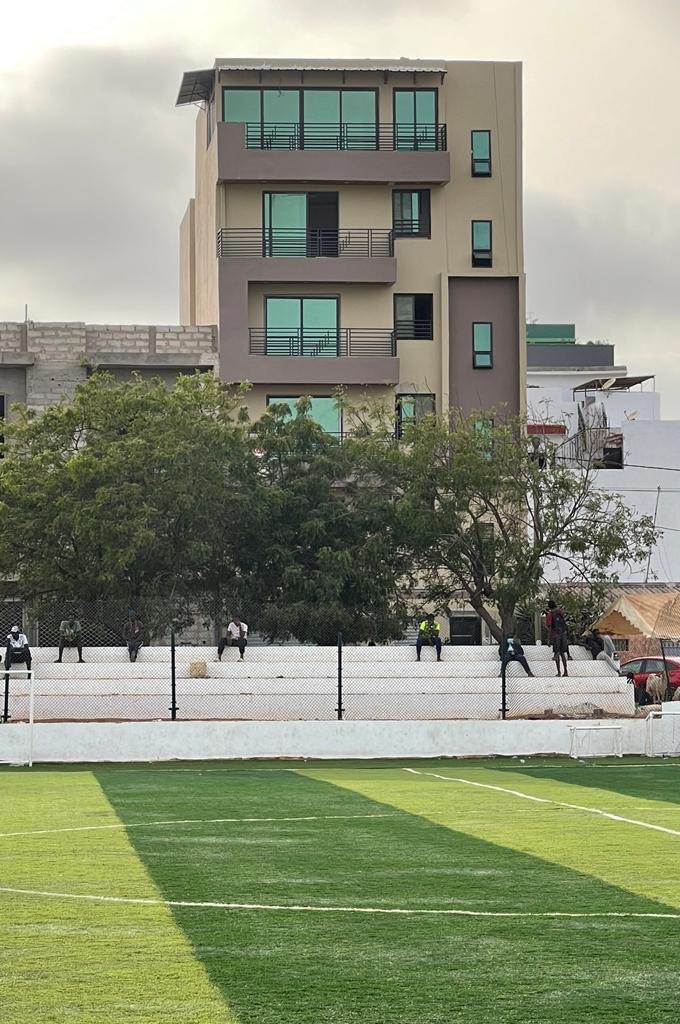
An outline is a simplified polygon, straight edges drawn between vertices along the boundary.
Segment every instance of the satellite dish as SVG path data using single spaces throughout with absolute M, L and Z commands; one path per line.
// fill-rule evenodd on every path
M 639 410 L 635 410 L 629 413 L 627 411 L 625 414 L 628 421 L 632 422 L 638 419 L 640 414 Z
M 611 378 L 605 381 L 604 381 L 601 387 L 602 390 L 606 390 L 611 389 L 616 382 L 618 378 Z

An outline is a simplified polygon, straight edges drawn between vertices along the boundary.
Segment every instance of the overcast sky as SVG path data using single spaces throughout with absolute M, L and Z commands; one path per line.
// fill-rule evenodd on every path
M 192 189 L 193 108 L 173 108 L 182 70 L 210 66 L 215 56 L 399 57 L 518 60 L 524 61 L 525 234 L 528 312 L 539 321 L 576 321 L 579 339 L 609 339 L 632 371 L 656 373 L 667 394 L 680 388 L 677 338 L 680 301 L 680 137 L 676 105 L 680 90 L 680 0 L 424 0 L 191 0 L 38 0 L 3 8 L 0 36 L 0 319 L 22 319 L 25 302 L 34 320 L 74 319 L 95 322 L 177 322 L 177 227 Z

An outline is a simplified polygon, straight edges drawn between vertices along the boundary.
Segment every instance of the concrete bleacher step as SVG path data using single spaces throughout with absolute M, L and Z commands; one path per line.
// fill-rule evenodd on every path
M 292 661 L 337 659 L 337 646 L 294 645 L 288 646 L 254 646 L 247 647 L 246 660 L 252 662 L 274 662 L 282 664 Z M 391 662 L 416 662 L 415 647 L 402 645 L 368 646 L 348 646 L 343 647 L 343 663 L 364 662 L 372 663 Z M 443 662 L 467 663 L 492 662 L 499 663 L 497 645 L 467 646 L 444 645 L 442 653 Z M 126 647 L 85 647 L 84 652 L 85 663 L 129 663 Z M 176 650 L 176 664 L 202 660 L 210 661 L 216 657 L 216 646 L 178 646 Z M 142 647 L 135 664 L 141 665 L 171 662 L 171 650 L 169 646 Z M 526 645 L 524 649 L 530 663 L 551 661 L 553 656 L 550 647 L 543 645 Z M 58 653 L 56 648 L 33 648 L 34 664 L 53 663 Z M 572 646 L 571 651 L 574 663 L 592 661 L 590 653 L 581 647 Z M 223 663 L 230 664 L 239 661 L 238 650 L 230 648 L 224 652 Z M 435 652 L 430 648 L 424 648 L 421 664 L 436 664 Z M 73 650 L 66 649 L 63 664 L 78 664 Z

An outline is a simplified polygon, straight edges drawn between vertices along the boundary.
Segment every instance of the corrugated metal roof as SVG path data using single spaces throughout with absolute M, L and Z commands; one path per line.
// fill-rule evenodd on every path
M 215 69 L 203 69 L 203 70 L 184 72 L 176 104 L 181 105 L 209 100 L 213 88 Z
M 300 71 L 330 71 L 391 72 L 404 72 L 447 73 L 447 63 L 439 60 L 422 60 L 405 58 L 380 60 L 372 59 L 348 59 L 328 60 L 324 59 L 216 58 L 214 68 L 237 71 L 281 71 L 285 70 Z

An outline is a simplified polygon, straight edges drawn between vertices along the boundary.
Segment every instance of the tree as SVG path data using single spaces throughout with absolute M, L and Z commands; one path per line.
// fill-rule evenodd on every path
M 78 388 L 72 402 L 50 407 L 40 417 L 26 410 L 6 426 L 5 458 L 0 465 L 0 516 L 4 525 L 0 541 L 0 575 L 15 578 L 18 592 L 26 599 L 61 602 L 93 602 L 104 598 L 110 603 L 141 608 L 151 631 L 160 632 L 175 620 L 187 619 L 211 558 L 213 532 L 228 523 L 232 557 L 243 546 L 238 524 L 252 524 L 252 509 L 244 510 L 252 492 L 249 483 L 256 475 L 257 465 L 248 442 L 249 428 L 239 415 L 240 395 L 210 375 L 181 376 L 172 390 L 157 380 L 134 379 L 120 384 L 107 374 L 96 374 Z
M 488 626 L 496 640 L 514 629 L 517 604 L 535 602 L 547 580 L 557 577 L 564 582 L 612 583 L 617 578 L 611 566 L 633 564 L 645 558 L 656 537 L 650 517 L 636 517 L 617 495 L 600 491 L 592 467 L 577 467 L 556 455 L 550 441 L 528 437 L 522 420 L 514 417 L 495 423 L 484 413 L 449 420 L 430 416 L 406 428 L 400 441 L 391 441 L 393 426 L 388 417 L 378 421 L 374 411 L 372 421 L 363 414 L 359 417 L 366 428 L 353 445 L 354 458 L 392 509 L 398 543 L 408 546 L 421 577 L 422 599 L 447 613 L 456 594 L 462 595 Z
M 251 601 L 259 616 L 259 628 L 273 638 L 295 638 L 320 642 L 334 642 L 339 631 L 348 640 L 381 640 L 401 636 L 408 618 L 409 564 L 407 552 L 400 550 L 392 531 L 391 510 L 370 491 L 358 485 L 348 450 L 310 418 L 310 401 L 302 398 L 294 411 L 276 403 L 254 426 L 254 439 L 260 461 L 261 491 L 257 500 L 265 510 L 269 544 L 258 546 L 248 564 L 252 582 Z

